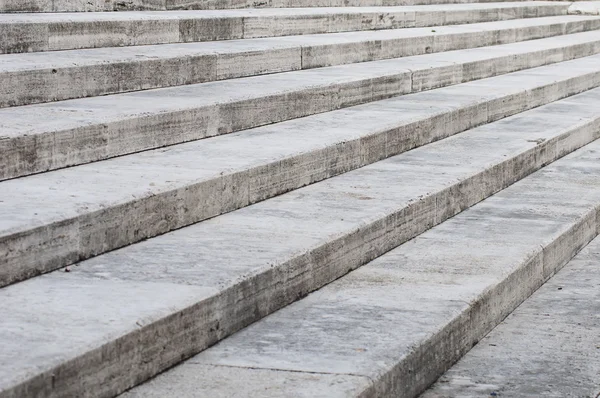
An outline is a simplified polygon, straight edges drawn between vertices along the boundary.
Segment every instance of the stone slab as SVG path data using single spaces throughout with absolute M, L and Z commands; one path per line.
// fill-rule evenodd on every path
M 223 370 L 224 378 L 230 372 L 237 371 L 242 379 L 258 369 L 272 371 L 274 375 L 289 374 L 339 375 L 350 374 L 369 378 L 374 384 L 349 391 L 346 396 L 399 397 L 414 397 L 422 391 L 598 234 L 598 212 L 600 204 L 598 153 L 600 142 L 596 141 L 497 194 L 299 301 L 272 314 L 149 382 L 127 393 L 122 397 L 187 397 L 184 391 L 194 391 L 197 396 L 245 396 L 244 389 L 229 383 L 210 384 L 195 368 L 213 366 Z M 253 397 L 277 397 L 275 390 L 287 384 L 279 378 L 260 380 L 262 391 Z M 285 396 L 301 396 L 318 385 L 308 382 L 300 386 L 288 386 Z M 320 392 L 327 396 L 326 386 Z M 211 374 L 216 380 L 222 376 Z
M 0 289 L 0 340 L 7 349 L 0 351 L 0 398 L 34 395 L 46 396 L 82 396 L 84 391 L 94 396 L 110 396 L 128 389 L 250 324 L 376 258 L 549 163 L 599 137 L 598 89 L 498 121 L 216 218 L 88 260 L 66 270 L 58 271 Z M 599 165 L 594 144 L 542 172 L 542 181 L 535 179 L 517 189 L 519 203 L 542 206 L 545 225 L 539 232 L 563 230 L 562 221 L 572 221 L 600 205 L 600 191 L 586 188 L 600 183 L 600 173 L 591 172 Z M 583 239 L 592 232 L 571 226 L 574 243 L 550 240 L 543 253 L 558 264 L 573 251 L 579 238 Z M 512 219 L 527 221 L 528 208 L 517 208 Z M 489 324 L 486 320 L 475 322 L 482 334 Z M 482 314 L 504 313 L 491 305 Z M 595 234 L 595 211 L 589 224 Z M 501 193 L 494 203 L 506 203 Z M 553 271 L 549 262 L 543 273 Z
M 503 0 L 375 0 L 123 0 L 0 0 L 0 12 L 96 12 L 101 11 L 162 10 L 195 10 L 255 8 L 294 8 L 317 7 L 399 6 L 474 3 L 502 2 Z
M 477 397 L 486 396 L 511 397 L 597 397 L 600 393 L 600 278 L 598 271 L 600 260 L 600 238 L 596 238 L 589 245 L 482 340 L 463 358 L 440 378 L 433 387 L 423 394 L 423 398 Z
M 151 396 L 166 398 L 177 398 L 200 397 L 203 391 L 211 391 L 215 393 L 209 397 L 214 398 L 233 398 L 228 391 L 218 391 L 217 385 L 230 385 L 232 391 L 243 391 L 238 397 L 262 397 L 265 393 L 278 397 L 303 398 L 346 398 L 354 391 L 361 389 L 369 390 L 371 382 L 368 378 L 354 375 L 336 374 L 327 374 L 279 371 L 275 369 L 248 369 L 241 372 L 236 367 L 228 367 L 196 365 L 192 367 L 187 367 L 175 376 L 181 379 L 181 384 L 175 385 L 177 381 L 173 379 L 174 385 L 157 384 Z M 189 383 L 190 379 L 194 379 L 196 383 Z M 268 382 L 269 386 L 265 392 L 265 386 Z
M 460 33 L 456 30 L 433 32 L 429 29 L 377 31 L 346 34 L 289 36 L 285 37 L 124 47 L 13 54 L 6 54 L 0 58 L 0 83 L 4 88 L 0 94 L 0 107 L 13 106 L 189 84 L 266 74 L 423 54 L 440 50 L 431 41 L 436 38 L 434 34 L 456 36 Z M 480 46 L 482 38 L 477 38 L 470 28 L 464 34 L 469 35 L 467 42 L 463 36 L 443 45 L 445 50 Z M 521 17 L 508 9 L 502 9 L 497 19 Z M 495 30 L 500 24 L 476 24 L 484 31 Z M 521 22 L 514 29 L 526 29 Z M 485 9 L 481 15 L 494 14 Z M 478 19 L 474 15 L 469 22 L 474 22 Z
M 20 107 L 0 109 L 0 153 L 0 179 L 10 178 L 213 136 L 328 111 L 417 91 L 455 84 L 596 53 L 597 45 L 573 36 L 552 42 L 529 42 L 386 60 L 207 83 Z M 511 41 L 564 33 L 575 25 L 564 23 L 545 25 L 543 30 L 535 26 L 523 30 L 507 30 L 504 40 Z M 474 30 L 473 34 L 482 45 L 494 44 L 500 37 L 491 30 L 487 34 Z M 587 21 L 600 25 L 600 19 L 582 21 L 578 28 L 588 30 Z M 436 50 L 443 51 L 448 44 L 442 41 Z M 472 42 L 464 41 L 468 47 Z
M 2 234 L 2 286 L 70 263 L 233 210 L 362 166 L 481 124 L 490 122 L 600 85 L 600 68 L 596 56 L 404 97 L 396 98 L 213 139 L 200 141 L 83 166 L 0 183 L 0 207 Z M 455 104 L 447 105 L 450 98 Z
M 203 11 L 171 11 L 108 13 L 60 13 L 0 14 L 0 53 L 13 53 L 60 50 L 84 48 L 111 47 L 251 38 L 386 29 L 392 29 L 502 20 L 507 19 L 567 15 L 568 2 L 517 2 L 515 3 L 457 4 L 433 6 L 317 8 L 225 10 Z
M 48 173 L 0 182 L 0 286 L 28 278 L 98 254 L 207 219 L 354 169 L 481 124 L 490 122 L 600 85 L 600 55 L 496 77 L 379 102 L 215 138 Z

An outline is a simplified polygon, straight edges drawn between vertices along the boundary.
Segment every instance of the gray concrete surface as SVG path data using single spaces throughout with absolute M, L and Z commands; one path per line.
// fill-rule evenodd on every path
M 490 122 L 600 85 L 600 56 L 594 56 L 409 96 L 395 98 L 358 107 L 243 132 L 231 136 L 219 137 L 64 170 L 0 182 L 0 254 L 0 285 L 6 285 L 120 247 L 206 219 L 365 165 L 481 124 Z
M 473 49 L 293 72 L 152 90 L 44 104 L 0 109 L 0 150 L 5 154 L 0 159 L 0 180 L 93 161 L 135 152 L 228 133 L 404 94 L 464 82 L 586 55 L 597 52 L 597 46 L 579 37 L 570 37 L 553 42 L 527 42 L 497 47 Z M 549 33 L 534 26 L 519 38 L 531 38 Z M 473 31 L 490 45 L 498 39 L 498 34 Z M 569 23 L 553 25 L 550 31 L 560 35 L 570 28 Z M 589 22 L 600 25 L 600 19 L 584 20 L 581 29 Z M 511 42 L 518 31 L 506 31 Z M 442 39 L 437 48 L 442 51 L 446 44 Z M 592 85 L 595 80 L 591 75 L 588 80 Z M 564 39 L 568 44 L 561 50 Z
M 35 103 L 205 82 L 264 74 L 401 57 L 489 44 L 489 39 L 482 38 L 473 31 L 473 26 L 456 26 L 452 29 L 409 29 L 374 32 L 356 32 L 326 35 L 309 35 L 194 43 L 171 44 L 75 50 L 52 52 L 9 54 L 0 57 L 0 84 L 4 88 L 0 94 L 0 107 L 24 105 Z M 496 30 L 502 36 L 510 35 L 510 39 L 500 37 L 498 42 L 509 42 L 530 39 L 529 35 L 515 39 L 515 32 L 506 30 L 502 23 L 474 25 L 484 31 Z M 513 26 L 519 33 L 531 28 L 526 21 L 519 21 Z M 591 39 L 600 37 L 596 31 L 587 36 Z M 548 31 L 555 35 L 555 31 L 549 27 Z M 444 41 L 443 47 L 435 42 Z M 506 12 L 505 18 L 512 16 Z
M 482 340 L 462 359 L 439 379 L 435 385 L 424 394 L 421 398 L 441 398 L 502 397 L 595 398 L 600 395 L 600 293 L 600 238 L 596 238 L 589 245 Z
M 305 7 L 394 6 L 441 4 L 498 2 L 498 0 L 0 0 L 0 12 L 78 12 L 140 10 L 172 10 L 195 9 L 226 9 L 278 7 L 291 8 Z
M 560 2 L 542 2 L 538 5 L 533 2 L 466 4 L 370 8 L 366 7 L 332 8 L 191 11 L 103 13 L 0 14 L 0 34 L 3 39 L 0 46 L 0 53 L 13 53 L 101 47 L 108 47 L 221 40 L 339 32 L 431 26 L 559 15 L 566 15 L 570 3 Z
M 597 138 L 600 133 L 599 89 L 489 124 L 260 203 L 90 260 L 69 268 L 0 289 L 1 343 L 7 349 L 0 351 L 0 398 L 17 397 L 33 393 L 43 396 L 110 396 L 141 382 L 240 329 L 383 254 L 543 166 Z M 595 216 L 580 222 L 591 230 L 577 230 L 583 210 L 587 213 L 600 205 L 600 191 L 574 188 L 599 184 L 600 173 L 591 172 L 598 166 L 597 152 L 598 142 L 568 158 L 513 191 L 523 205 L 540 205 L 553 234 L 567 226 L 575 229 L 560 240 L 551 239 L 544 251 L 552 260 L 544 264 L 548 272 L 595 230 Z M 491 316 L 509 310 L 501 293 L 481 308 L 481 315 Z M 488 320 L 472 318 L 474 332 L 487 330 Z M 506 203 L 502 194 L 493 203 Z M 507 216 L 520 212 L 520 208 L 508 212 Z M 518 215 L 510 219 L 528 221 Z M 363 387 L 365 380 L 353 381 Z M 508 298 L 521 297 L 513 292 Z M 146 208 L 148 216 L 155 210 Z
M 304 396 L 319 387 L 320 396 L 334 395 L 337 389 L 324 385 L 331 376 L 352 375 L 357 383 L 367 377 L 372 383 L 347 392 L 346 396 L 393 397 L 412 397 L 421 392 L 446 369 L 542 284 L 551 275 L 599 233 L 597 215 L 600 208 L 600 190 L 588 188 L 600 185 L 599 141 L 588 146 L 523 180 L 301 300 L 263 319 L 149 382 L 127 393 L 123 397 L 279 397 L 278 392 L 285 387 L 285 397 Z M 251 394 L 232 379 L 246 379 L 253 376 L 257 378 L 252 384 L 262 386 L 261 390 Z M 289 384 L 299 374 L 313 375 L 316 380 L 297 385 Z M 524 125 L 514 123 L 515 133 Z M 265 371 L 264 375 L 255 375 L 258 370 Z
M 355 391 L 361 389 L 369 390 L 371 383 L 367 377 L 339 374 L 328 374 L 279 371 L 268 369 L 249 369 L 241 373 L 234 367 L 226 367 L 197 365 L 192 367 L 187 367 L 172 377 L 170 386 L 165 386 L 149 396 L 157 396 L 163 398 L 186 398 L 190 397 L 203 398 L 208 396 L 203 394 L 203 390 L 211 390 L 210 398 L 234 398 L 242 396 L 251 397 L 264 397 L 266 391 L 270 396 L 296 398 L 346 398 Z M 229 391 L 224 391 L 216 387 L 224 383 L 228 384 L 232 391 L 243 391 L 243 395 L 231 395 Z M 265 385 L 266 379 L 271 381 L 269 385 Z M 203 384 L 204 388 L 197 387 Z

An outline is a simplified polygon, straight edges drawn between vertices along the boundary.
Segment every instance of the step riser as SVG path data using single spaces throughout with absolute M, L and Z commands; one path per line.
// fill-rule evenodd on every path
M 598 141 L 578 153 L 519 183 L 356 271 L 343 277 L 314 294 L 264 319 L 143 386 L 128 393 L 123 397 L 160 397 L 167 389 L 175 395 L 184 391 L 193 391 L 200 396 L 238 396 L 247 386 L 232 381 L 228 371 L 233 369 L 235 376 L 267 392 L 256 396 L 275 397 L 270 392 L 283 385 L 290 396 L 301 396 L 323 381 L 319 396 L 414 397 L 463 353 L 469 349 L 598 234 L 600 202 L 598 192 L 585 188 L 599 184 Z M 355 383 L 343 393 L 326 378 L 341 374 L 368 379 L 367 383 Z M 306 386 L 290 383 L 298 373 L 315 376 Z M 587 136 L 599 137 L 600 124 L 585 117 L 589 123 Z M 260 370 L 265 373 L 256 381 L 247 377 Z M 479 378 L 476 382 L 491 388 L 489 380 Z M 476 394 L 448 395 L 453 397 L 481 396 Z M 468 385 L 458 378 L 457 384 Z M 349 364 L 349 357 L 358 359 Z
M 472 303 L 468 311 L 462 314 L 431 338 L 424 342 L 403 361 L 399 363 L 389 372 L 375 382 L 376 397 L 400 397 L 413 398 L 422 393 L 523 302 L 549 279 L 548 272 L 557 272 L 561 268 L 593 239 L 598 235 L 597 210 L 593 210 L 580 219 L 567 231 L 533 256 L 530 261 L 519 265 L 518 269 L 497 285 L 488 290 Z
M 102 348 L 83 355 L 1 394 L 1 398 L 18 397 L 33 391 L 44 397 L 80 396 L 93 390 L 93 396 L 111 396 L 121 392 L 215 343 L 225 337 L 370 261 L 502 189 L 564 155 L 596 139 L 600 134 L 600 117 L 543 142 L 481 172 L 474 172 L 471 176 L 441 191 L 436 192 L 361 228 L 347 233 L 275 267 L 270 267 L 216 296 L 158 321 L 144 326 L 132 333 L 106 345 Z M 550 258 L 556 257 L 558 262 L 569 259 L 573 250 L 563 250 L 564 242 L 560 241 L 544 253 Z M 481 334 L 488 329 L 484 322 L 472 317 L 478 326 L 475 330 Z M 85 372 L 91 383 L 82 388 L 80 372 Z M 93 379 L 91 375 L 97 374 L 103 368 L 103 380 Z M 548 264 L 547 269 L 548 276 L 556 265 Z M 493 300 L 485 303 L 496 311 Z M 481 313 L 489 315 L 489 309 Z
M 593 72 L 574 78 L 557 81 L 532 91 L 495 99 L 469 108 L 454 110 L 435 118 L 420 121 L 408 126 L 397 126 L 369 137 L 339 146 L 281 161 L 279 165 L 286 169 L 287 173 L 279 173 L 280 168 L 273 165 L 257 167 L 235 174 L 226 174 L 219 178 L 108 208 L 53 224 L 6 236 L 0 242 L 0 247 L 7 255 L 0 270 L 0 286 L 11 284 L 111 250 L 240 208 L 303 186 L 377 161 L 398 154 L 415 147 L 459 132 L 474 126 L 486 123 L 596 87 L 600 86 L 600 72 Z M 456 121 L 450 126 L 448 120 Z M 389 142 L 398 142 L 393 147 Z
M 600 356 L 590 353 L 590 347 L 597 347 L 598 323 L 596 315 L 600 312 L 597 287 L 600 283 L 596 267 L 600 261 L 600 239 L 596 238 L 572 260 L 482 340 L 463 358 L 439 379 L 421 398 L 458 397 L 485 395 L 492 396 L 500 390 L 504 396 L 524 397 L 536 392 L 538 396 L 551 395 L 558 397 L 574 396 L 583 397 L 600 397 L 600 385 L 597 380 L 600 373 Z M 541 373 L 531 369 L 544 369 Z
M 598 43 L 593 43 L 568 47 L 565 51 L 556 49 L 540 51 L 533 56 L 526 54 L 510 55 L 469 63 L 467 69 L 463 63 L 411 71 L 403 70 L 375 79 L 368 78 L 356 81 L 327 85 L 318 85 L 304 90 L 274 94 L 266 98 L 248 98 L 238 101 L 172 112 L 162 112 L 155 115 L 132 116 L 125 120 L 113 122 L 103 119 L 100 124 L 93 121 L 84 126 L 42 134 L 14 136 L 0 141 L 0 180 L 86 163 L 159 147 L 210 137 L 342 108 L 396 96 L 499 75 L 519 70 L 586 56 L 598 53 Z
M 447 4 L 470 3 L 474 0 L 181 0 L 177 1 L 161 0 L 128 0 L 124 1 L 114 0 L 77 0 L 73 1 L 39 0 L 0 0 L 0 12 L 73 12 L 106 11 L 123 11 L 146 10 L 162 11 L 169 10 L 202 10 L 225 9 L 254 8 L 324 7 L 367 6 L 392 6 L 415 5 Z M 496 2 L 504 0 L 479 0 L 478 3 Z
M 517 33 L 512 29 L 455 35 L 449 38 L 431 35 L 427 37 L 384 40 L 318 46 L 306 45 L 281 49 L 276 48 L 251 54 L 244 52 L 223 55 L 207 54 L 166 59 L 143 59 L 130 62 L 106 63 L 81 67 L 61 67 L 0 73 L 0 85 L 6 88 L 0 94 L 0 107 L 7 107 L 110 94 L 199 83 L 266 74 L 371 61 L 516 42 L 560 35 L 575 29 L 588 29 L 565 27 L 561 25 L 553 25 L 542 36 L 538 29 L 521 30 Z M 83 82 L 73 86 L 73 81 Z
M 507 10 L 479 10 L 439 11 L 358 13 L 342 15 L 298 16 L 256 17 L 233 17 L 190 19 L 172 17 L 159 19 L 112 21 L 84 21 L 24 23 L 17 22 L 0 24 L 0 53 L 12 53 L 50 51 L 72 49 L 128 46 L 256 38 L 294 35 L 418 27 L 495 21 L 500 20 L 547 16 L 566 15 L 567 7 L 561 4 L 554 6 L 517 7 Z

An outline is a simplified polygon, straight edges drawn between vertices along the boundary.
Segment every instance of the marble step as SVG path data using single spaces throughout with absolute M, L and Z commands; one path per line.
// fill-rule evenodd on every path
M 141 240 L 168 232 L 369 164 L 441 138 L 596 87 L 600 86 L 600 55 L 593 56 L 407 96 L 399 97 L 233 134 L 31 176 L 0 182 L 0 286 L 16 282 Z
M 530 398 L 539 397 L 599 397 L 600 391 L 600 281 L 598 270 L 600 263 L 600 238 L 595 238 L 590 244 L 483 339 L 429 389 L 421 398 L 472 398 L 485 396 Z
M 79 264 L 0 289 L 0 342 L 7 349 L 0 350 L 0 397 L 110 396 L 120 393 L 195 354 L 248 325 L 356 269 L 563 156 L 595 140 L 600 135 L 599 88 L 486 125 L 230 213 L 88 260 Z M 536 230 L 510 234 L 511 225 L 500 225 L 502 233 L 512 236 L 511 251 L 525 247 L 531 265 L 507 280 L 517 283 L 518 288 L 503 284 L 470 312 L 470 306 L 460 299 L 451 302 L 467 314 L 458 318 L 464 327 L 474 325 L 472 338 L 457 339 L 470 348 L 478 332 L 481 336 L 528 292 L 596 232 L 596 210 L 600 204 L 600 191 L 588 188 L 600 184 L 600 173 L 593 172 L 598 165 L 596 142 L 503 194 L 492 198 L 517 225 L 534 225 Z M 462 230 L 452 220 L 445 228 L 446 246 L 427 246 L 423 253 L 438 253 L 441 261 L 448 261 L 442 247 L 464 259 L 464 250 L 457 250 L 458 243 L 499 250 L 497 238 L 487 247 L 492 231 L 467 228 L 477 239 L 455 240 Z M 386 364 L 395 369 L 392 362 L 373 357 L 368 347 L 363 361 L 339 360 L 347 366 L 364 365 L 375 372 Z M 311 336 L 310 330 L 290 324 L 289 333 L 262 334 L 260 339 L 250 339 L 265 353 L 263 342 L 275 336 Z M 244 348 L 223 351 L 233 355 L 213 355 L 231 342 L 207 351 L 209 357 L 245 361 Z M 323 333 L 331 338 L 361 331 L 353 323 Z M 426 301 L 416 288 L 407 297 L 417 299 L 429 322 L 438 319 L 427 312 Z M 370 339 L 344 346 L 356 353 L 355 349 L 390 340 Z M 401 316 L 394 328 L 374 328 L 398 336 L 397 327 L 414 325 Z M 489 270 L 503 275 L 508 270 L 486 260 L 474 269 L 489 265 Z M 325 339 L 305 345 L 326 356 Z M 385 290 L 377 288 L 377 302 L 397 304 L 403 300 L 382 300 Z M 348 313 L 370 315 L 382 320 L 377 310 L 359 312 L 350 307 Z M 314 317 L 315 321 L 338 324 L 335 316 Z M 436 286 L 429 290 L 439 297 L 450 291 Z M 440 350 L 415 351 L 415 360 Z M 455 355 L 462 350 L 440 343 L 442 348 Z M 401 353 L 384 344 L 379 352 Z M 528 207 L 540 208 L 541 222 Z M 427 376 L 433 381 L 439 374 L 428 368 Z M 401 333 L 401 337 L 418 339 L 419 334 Z M 480 279 L 468 289 L 484 288 Z M 516 208 L 504 204 L 513 195 Z M 534 275 L 529 283 L 523 283 L 523 275 Z M 218 384 L 229 389 L 231 385 L 222 378 Z M 476 226 L 489 226 L 475 216 Z M 426 262 L 440 278 L 435 263 Z M 499 209 L 487 212 L 502 218 Z M 383 378 L 381 388 L 387 387 L 389 378 Z M 343 299 L 339 303 L 351 305 L 354 301 Z M 417 248 L 413 241 L 402 247 Z M 337 306 L 323 305 L 336 313 Z M 394 293 L 407 292 L 394 286 Z M 428 274 L 423 283 L 433 282 Z M 539 242 L 548 244 L 543 252 Z M 274 315 L 287 314 L 287 308 Z M 184 382 L 171 388 L 184 388 Z M 292 362 L 295 355 L 285 355 Z
M 600 140 L 578 150 L 321 289 L 263 319 L 122 396 L 126 398 L 183 397 L 407 397 L 415 398 L 598 234 L 598 212 L 600 208 Z M 513 329 L 502 334 L 502 324 L 473 351 L 442 379 L 438 389 L 424 397 L 571 397 L 575 391 L 591 393 L 598 388 L 598 316 L 598 281 L 597 262 L 588 266 L 588 278 L 581 277 L 561 285 L 566 287 L 558 293 L 554 278 L 547 287 L 556 301 L 538 300 L 534 311 L 549 313 L 552 318 L 537 316 L 538 323 Z M 550 139 L 546 123 L 563 115 L 576 120 L 573 113 L 593 111 L 596 124 L 587 131 L 596 138 L 600 135 L 599 110 L 600 90 L 596 89 L 585 111 L 581 94 L 579 104 L 562 101 L 545 107 L 548 113 L 554 106 L 556 113 L 525 123 L 527 116 L 537 113 L 536 109 L 498 123 L 510 127 L 507 131 L 488 130 L 482 141 L 517 138 L 522 141 Z M 484 147 L 473 145 L 469 156 L 480 157 Z M 574 373 L 582 384 L 569 388 Z M 446 140 L 467 140 L 468 133 Z M 502 144 L 489 151 L 502 154 Z M 506 354 L 508 347 L 515 348 L 511 357 Z M 589 120 L 583 114 L 580 126 Z M 546 376 L 543 371 L 553 372 L 554 377 Z M 582 362 L 572 359 L 581 354 Z
M 101 95 L 206 82 L 273 73 L 402 57 L 436 52 L 501 44 L 559 35 L 576 30 L 590 30 L 576 25 L 564 26 L 563 22 L 573 19 L 531 18 L 510 21 L 509 25 L 501 21 L 448 27 L 395 29 L 391 30 L 309 35 L 221 41 L 88 49 L 0 55 L 0 84 L 4 88 L 0 93 L 0 107 L 14 106 Z
M 451 51 L 424 55 L 252 77 L 57 102 L 0 109 L 0 180 L 86 163 L 131 153 L 233 132 L 410 93 L 474 80 L 598 53 L 598 43 L 590 36 L 575 34 L 544 41 L 531 41 L 474 49 Z M 494 44 L 499 36 L 495 33 L 473 31 L 481 44 Z M 553 31 L 559 35 L 570 29 L 577 20 L 554 26 Z M 533 25 L 529 31 L 519 35 L 518 40 L 539 37 L 539 31 Z M 600 19 L 582 19 L 581 29 L 589 22 L 595 23 L 590 28 L 600 27 Z M 514 41 L 517 30 L 507 30 L 507 40 Z M 443 51 L 446 44 L 441 41 L 437 51 Z
M 492 21 L 519 18 L 538 17 L 567 14 L 569 2 L 535 2 L 472 4 L 456 4 L 435 6 L 385 7 L 371 7 L 241 10 L 129 12 L 117 13 L 62 13 L 0 14 L 0 53 L 16 53 L 75 49 L 208 41 L 323 33 L 328 33 L 430 26 Z
M 255 8 L 295 8 L 318 7 L 347 7 L 390 6 L 433 5 L 452 4 L 497 2 L 503 0 L 0 0 L 0 12 L 83 12 L 116 11 L 147 10 L 151 11 L 172 10 L 203 10 L 226 9 Z

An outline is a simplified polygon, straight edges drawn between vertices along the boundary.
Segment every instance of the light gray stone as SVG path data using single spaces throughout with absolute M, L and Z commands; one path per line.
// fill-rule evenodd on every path
M 597 271 L 600 260 L 600 238 L 596 238 L 589 245 L 482 340 L 462 359 L 439 379 L 435 385 L 424 394 L 422 398 L 478 397 L 495 395 L 501 397 L 597 397 L 600 392 L 600 304 L 600 277 Z M 153 382 L 160 389 L 161 383 Z
M 495 4 L 459 4 L 435 6 L 318 8 L 190 11 L 106 13 L 0 14 L 0 29 L 3 39 L 0 45 L 0 53 L 11 53 L 104 47 L 111 47 L 251 38 L 383 29 L 391 29 L 494 21 L 508 19 L 560 15 L 566 15 L 570 3 L 542 2 L 519 2 Z
M 316 7 L 397 6 L 428 5 L 501 2 L 506 0 L 368 0 L 0 0 L 0 12 L 61 12 L 104 11 L 147 10 L 195 10 L 254 8 L 277 8 L 281 7 L 292 8 Z
M 507 118 L 330 179 L 144 242 L 85 261 L 65 272 L 61 270 L 0 289 L 0 317 L 3 321 L 0 340 L 7 349 L 0 352 L 0 398 L 17 397 L 26 394 L 80 396 L 91 390 L 94 396 L 108 396 L 124 391 L 240 329 L 357 268 L 569 152 L 597 138 L 600 131 L 597 90 Z M 544 240 L 544 263 L 535 269 L 536 281 L 540 282 L 595 232 L 595 207 L 600 206 L 600 191 L 572 188 L 600 184 L 596 149 L 600 143 L 594 143 L 516 188 L 492 198 L 493 209 L 482 203 L 484 214 L 510 218 L 517 227 L 531 219 Z M 485 296 L 480 320 L 468 315 L 473 332 L 482 333 L 533 288 L 525 283 L 520 289 L 506 287 L 507 294 Z M 499 211 L 511 194 L 520 205 L 505 214 Z M 449 312 L 445 309 L 425 323 L 450 321 Z M 412 294 L 426 301 L 428 292 L 439 298 L 441 291 L 432 289 Z M 542 214 L 534 218 L 529 206 L 540 206 Z M 404 292 L 395 290 L 395 296 L 381 305 L 403 297 Z M 525 233 L 522 244 L 533 238 L 535 234 Z M 381 392 L 387 384 L 378 383 L 375 387 Z M 346 364 L 345 371 L 361 364 Z M 492 268 L 494 276 L 504 271 Z M 533 247 L 540 251 L 539 238 Z M 455 241 L 448 244 L 458 250 Z
M 5 154 L 0 159 L 0 179 L 4 179 L 98 160 L 125 154 L 232 132 L 409 93 L 487 77 L 582 56 L 599 51 L 595 42 L 587 42 L 585 38 L 565 36 L 549 42 L 528 42 L 387 60 L 217 82 L 52 103 L 32 106 L 0 109 L 0 149 Z M 587 88 L 594 87 L 595 77 L 585 77 Z M 558 24 L 559 29 L 566 29 L 565 24 Z
M 0 183 L 0 285 L 6 285 L 150 237 L 237 209 L 326 178 L 354 169 L 481 124 L 490 122 L 600 85 L 600 55 L 409 96 L 396 98 L 227 136 L 129 156 L 108 161 Z M 595 92 L 588 94 L 594 101 Z
M 167 12 L 39 14 L 0 14 L 0 52 L 16 52 L 0 56 L 0 107 L 109 94 L 119 95 L 0 109 L 0 180 L 76 164 L 75 168 L 0 182 L 0 398 L 43 397 L 111 397 L 143 382 L 296 300 L 300 302 L 243 333 L 251 335 L 273 320 L 283 323 L 284 343 L 279 351 L 268 344 L 282 339 L 268 331 L 240 341 L 239 357 L 223 343 L 171 374 L 153 381 L 152 393 L 159 396 L 400 396 L 421 390 L 597 233 L 598 183 L 596 143 L 506 191 L 434 230 L 439 234 L 396 261 L 346 274 L 600 136 L 599 89 L 563 99 L 600 85 L 600 66 L 598 52 L 598 17 L 564 16 L 570 3 L 535 2 L 392 7 L 398 0 L 199 0 L 21 0 L 0 0 L 0 10 L 28 11 L 176 10 Z M 366 346 L 374 334 L 360 322 L 369 316 L 382 332 L 372 348 Z M 175 11 L 184 8 L 297 7 L 221 11 Z M 470 274 L 447 266 L 448 258 L 475 268 Z M 472 83 L 386 100 L 397 95 L 468 82 Z M 558 62 L 562 63 L 492 79 L 475 80 Z M 396 264 L 409 258 L 419 267 L 398 271 Z M 174 230 L 179 230 L 110 253 L 105 252 Z M 358 347 L 341 347 L 340 341 L 349 334 Z M 299 299 L 335 280 L 339 281 L 306 300 Z M 255 129 L 209 140 L 191 141 L 250 128 Z M 480 257 L 464 258 L 477 240 Z M 495 22 L 421 28 L 411 26 L 446 25 L 480 21 Z M 539 108 L 502 121 L 481 126 L 535 107 Z M 470 238 L 457 245 L 457 230 Z M 509 228 L 515 231 L 508 239 L 497 238 Z M 122 155 L 127 156 L 87 165 L 80 164 Z M 173 144 L 181 145 L 140 153 L 131 153 Z M 130 394 L 149 396 L 144 387 Z M 191 41 L 245 39 L 187 44 Z M 400 0 L 409 3 L 426 3 L 431 0 Z M 436 258 L 438 246 L 447 254 Z M 309 334 L 298 332 L 308 323 Z
M 405 30 L 378 32 L 354 32 L 350 34 L 336 34 L 327 38 L 322 35 L 308 35 L 286 37 L 206 42 L 76 50 L 53 52 L 10 54 L 0 57 L 0 83 L 4 89 L 0 94 L 0 107 L 12 106 L 189 84 L 272 73 L 401 57 L 440 51 L 435 47 L 434 33 L 456 35 L 456 29 L 448 32 L 428 29 Z M 463 38 L 450 45 L 444 44 L 443 49 L 454 49 L 467 47 L 476 47 L 489 42 L 472 31 L 470 26 L 467 41 Z M 500 24 L 477 24 L 481 31 L 486 31 L 491 36 L 494 32 L 514 38 L 514 32 L 496 31 Z M 589 32 L 585 35 L 566 36 L 573 40 L 572 45 L 583 37 L 588 37 L 588 46 L 593 46 L 592 40 L 598 40 L 597 34 Z M 499 19 L 512 15 L 509 9 L 498 9 Z M 572 56 L 589 55 L 593 53 L 582 48 Z M 525 29 L 521 20 L 515 29 Z M 544 42 L 538 42 L 539 50 L 544 49 Z M 542 60 L 548 57 L 541 56 L 529 58 Z M 487 9 L 481 9 L 481 13 L 489 13 Z
M 568 13 L 572 15 L 600 15 L 600 2 L 596 1 L 578 1 L 571 4 L 568 9 Z
M 374 385 L 349 391 L 346 396 L 413 397 L 422 391 L 533 292 L 548 279 L 547 272 L 558 270 L 598 234 L 597 214 L 600 207 L 600 190 L 588 188 L 600 182 L 598 155 L 600 142 L 596 141 L 521 181 L 295 303 L 276 312 L 130 392 L 122 397 L 155 397 L 169 385 L 171 396 L 186 396 L 185 391 L 198 391 L 198 396 L 271 397 L 270 389 L 282 384 L 281 380 L 260 380 L 264 392 L 246 396 L 244 388 L 228 383 L 208 385 L 201 375 L 190 377 L 196 366 L 214 366 L 225 374 L 235 368 L 243 379 L 258 369 L 274 369 L 291 374 L 350 374 L 370 378 Z M 313 390 L 318 385 L 308 382 L 286 390 L 292 396 Z M 536 124 L 520 124 L 526 140 Z M 486 132 L 497 139 L 504 135 L 498 130 Z M 473 145 L 473 157 L 484 148 Z M 321 387 L 323 395 L 327 396 L 327 387 Z M 461 135 L 447 140 L 460 140 Z
M 202 397 L 209 392 L 211 398 L 232 398 L 231 391 L 243 391 L 242 395 L 234 396 L 259 397 L 323 398 L 345 398 L 354 391 L 363 389 L 369 391 L 363 396 L 367 397 L 374 393 L 369 378 L 352 375 L 312 373 L 282 371 L 274 369 L 240 369 L 236 367 L 229 367 L 196 365 L 186 367 L 171 379 L 174 384 L 157 383 L 149 382 L 152 387 L 134 391 L 127 396 L 139 398 L 153 397 L 172 398 Z M 225 385 L 230 386 L 230 392 L 216 387 Z

